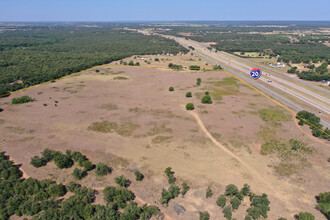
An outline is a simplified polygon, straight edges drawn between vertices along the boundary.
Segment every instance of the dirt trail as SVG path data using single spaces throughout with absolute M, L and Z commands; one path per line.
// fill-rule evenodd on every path
M 286 207 L 290 209 L 295 209 L 295 205 L 294 207 L 289 201 L 283 200 L 284 196 L 280 193 L 278 189 L 276 189 L 276 186 L 273 186 L 260 175 L 255 169 L 251 167 L 239 157 L 236 155 L 226 147 L 217 141 L 209 132 L 204 125 L 202 121 L 197 113 L 193 111 L 188 111 L 190 115 L 192 115 L 195 119 L 199 126 L 206 135 L 209 139 L 210 138 L 213 143 L 222 150 L 230 156 L 235 159 L 247 169 L 255 177 L 269 189 L 264 190 L 267 192 L 272 192 L 272 195 L 278 199 L 279 200 L 286 204 Z M 184 105 L 181 106 L 184 108 Z

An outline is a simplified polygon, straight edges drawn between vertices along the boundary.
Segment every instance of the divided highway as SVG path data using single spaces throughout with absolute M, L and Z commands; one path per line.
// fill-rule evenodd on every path
M 283 73 L 266 68 L 247 61 L 246 62 L 239 58 L 237 58 L 233 55 L 229 55 L 225 53 L 216 53 L 207 49 L 207 46 L 198 42 L 177 37 L 162 35 L 164 37 L 172 38 L 182 45 L 187 48 L 191 46 L 195 48 L 194 53 L 205 59 L 212 64 L 224 66 L 226 70 L 270 95 L 281 102 L 298 112 L 304 109 L 304 108 L 300 106 L 299 102 L 294 102 L 288 99 L 288 95 L 299 101 L 304 103 L 304 105 L 311 106 L 316 114 L 321 117 L 321 124 L 326 127 L 330 127 L 329 123 L 326 121 L 328 116 L 325 115 L 330 115 L 330 101 L 329 97 L 330 92 L 309 83 L 289 76 Z M 260 66 L 263 70 L 263 76 L 257 80 L 254 80 L 249 77 L 249 70 L 254 66 Z M 314 91 L 308 90 L 310 89 L 314 89 Z M 252 66 L 246 65 L 251 64 Z M 288 94 L 284 96 L 283 94 Z

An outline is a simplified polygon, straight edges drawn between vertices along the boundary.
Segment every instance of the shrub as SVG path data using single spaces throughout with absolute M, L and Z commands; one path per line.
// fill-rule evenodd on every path
M 81 179 L 85 176 L 86 173 L 81 169 L 77 168 L 74 169 L 72 174 L 75 178 L 80 180 Z
M 268 199 L 266 194 L 262 194 L 262 196 L 250 195 L 251 205 L 251 206 L 247 211 L 249 214 L 253 219 L 257 219 L 261 217 L 259 216 L 263 216 L 264 218 L 268 218 L 267 213 L 270 209 L 269 205 L 270 203 Z
M 133 60 L 129 61 L 128 65 L 133 66 L 134 66 L 134 62 L 132 61 Z
M 205 95 L 209 95 L 209 91 L 207 91 L 206 90 Z
M 200 66 L 196 65 L 192 65 L 188 68 L 191 70 L 200 70 Z
M 154 59 L 156 60 L 154 61 L 159 62 L 159 59 L 157 58 Z
M 129 185 L 129 180 L 122 175 L 120 176 L 115 178 L 115 183 L 116 183 L 121 186 L 124 187 L 130 186 Z
M 210 218 L 210 216 L 208 212 L 206 211 L 204 212 L 199 212 L 199 219 L 202 220 L 209 220 Z
M 192 103 L 187 103 L 186 106 L 186 110 L 194 110 L 194 104 Z
M 187 192 L 188 192 L 190 188 L 186 182 L 184 181 L 182 184 L 182 190 L 181 193 L 183 197 Z
M 106 165 L 107 164 L 102 163 L 98 163 L 96 166 L 96 167 L 95 171 L 96 175 L 101 176 L 103 176 L 111 172 L 111 168 Z
M 42 158 L 47 162 L 48 162 L 54 159 L 55 151 L 51 150 L 47 148 L 42 152 Z
M 139 171 L 135 171 L 134 173 L 136 177 L 136 181 L 142 181 L 144 179 L 144 175 L 140 172 Z
M 59 197 L 65 195 L 67 191 L 65 186 L 62 184 L 51 184 L 48 189 L 48 193 L 50 196 L 54 196 Z
M 177 186 L 173 184 L 169 187 L 168 191 L 164 189 L 162 191 L 162 196 L 161 203 L 164 204 L 168 204 L 169 201 L 174 198 L 178 196 L 180 192 L 180 188 Z
M 96 72 L 100 72 L 97 68 L 95 71 Z
M 212 104 L 213 103 L 210 96 L 208 95 L 206 95 L 202 98 L 201 103 L 206 104 Z
M 86 168 L 85 169 L 85 170 L 89 170 L 88 171 L 93 169 L 94 165 L 88 160 L 86 160 L 82 162 L 82 167 Z
M 326 219 L 330 219 L 330 192 L 323 192 L 325 193 L 320 193 L 317 197 L 317 204 L 318 202 L 317 209 L 319 210 L 328 218 Z
M 30 102 L 34 102 L 32 101 L 36 100 L 28 96 L 20 96 L 22 97 L 14 98 L 13 98 L 11 103 L 14 104 L 21 104 Z
M 167 167 L 165 170 L 165 174 L 166 174 L 168 178 L 168 182 L 169 184 L 173 184 L 176 180 L 176 178 L 174 176 L 174 172 L 173 172 L 171 167 Z
M 235 197 L 231 199 L 230 202 L 232 206 L 233 211 L 234 210 L 238 209 L 239 205 L 241 204 L 241 200 L 236 197 Z
M 225 195 L 230 196 L 234 196 L 238 193 L 238 189 L 237 186 L 234 185 L 234 184 L 230 184 L 226 186 Z
M 315 220 L 315 216 L 312 214 L 308 212 L 300 212 L 298 215 L 298 219 L 301 220 Z
M 223 68 L 219 65 L 217 65 L 212 68 L 215 70 L 221 70 Z
M 174 91 L 174 87 L 169 87 L 169 91 L 171 92 Z
M 186 95 L 187 98 L 192 97 L 192 93 L 191 92 L 187 92 Z
M 224 217 L 229 220 L 232 218 L 232 214 L 230 206 L 226 206 L 223 210 Z
M 54 157 L 54 161 L 57 167 L 61 169 L 66 168 L 72 167 L 73 163 L 73 161 L 68 156 L 63 154 L 59 152 L 56 152 L 56 153 Z
M 201 83 L 201 78 L 197 78 L 197 80 L 196 85 L 200 85 Z
M 241 189 L 241 193 L 245 196 L 247 196 L 250 191 L 250 186 L 248 184 L 244 184 L 243 188 Z
M 38 156 L 34 156 L 36 157 L 31 158 L 31 160 L 30 164 L 35 167 L 38 168 L 46 165 L 47 163 L 44 159 Z
M 213 193 L 211 188 L 209 185 L 208 188 L 206 190 L 206 198 L 208 198 L 212 197 Z
M 224 195 L 220 195 L 217 200 L 216 202 L 218 206 L 222 207 L 223 208 L 226 204 L 226 197 Z

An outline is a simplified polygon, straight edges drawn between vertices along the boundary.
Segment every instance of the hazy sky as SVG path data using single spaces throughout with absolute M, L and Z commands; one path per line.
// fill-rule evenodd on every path
M 330 0 L 277 0 L 273 1 L 263 0 L 164 0 L 125 0 L 121 1 L 103 0 L 0 0 L 0 21 L 153 21 L 192 20 L 325 20 L 330 21 Z

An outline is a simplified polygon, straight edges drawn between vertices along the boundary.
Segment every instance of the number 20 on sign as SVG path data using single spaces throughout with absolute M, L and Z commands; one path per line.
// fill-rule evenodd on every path
M 261 72 L 260 68 L 252 68 L 250 71 L 250 75 L 253 79 L 257 79 L 261 76 Z

